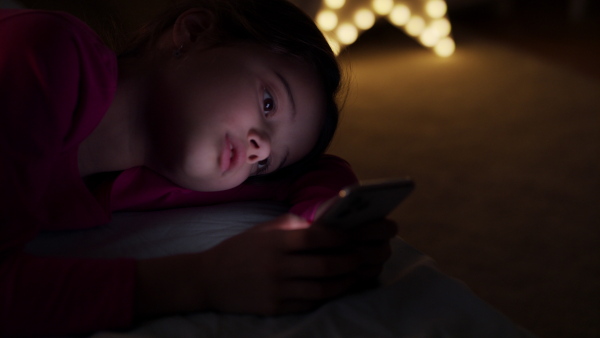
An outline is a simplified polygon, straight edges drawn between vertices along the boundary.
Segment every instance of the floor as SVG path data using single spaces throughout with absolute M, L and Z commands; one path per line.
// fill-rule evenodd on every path
M 463 280 L 481 296 L 521 325 L 542 337 L 596 337 L 600 334 L 600 286 L 596 273 L 600 264 L 598 211 L 589 206 L 600 201 L 593 187 L 598 187 L 599 111 L 597 95 L 590 92 L 600 80 L 600 3 L 590 2 L 588 10 L 578 23 L 569 21 L 566 1 L 523 0 L 513 2 L 513 8 L 507 13 L 498 13 L 492 6 L 478 5 L 450 13 L 458 48 L 463 48 L 454 59 L 442 60 L 434 59 L 415 42 L 386 24 L 379 24 L 342 54 L 342 59 L 354 64 L 352 70 L 354 83 L 346 104 L 345 118 L 332 151 L 349 159 L 361 177 L 368 178 L 407 173 L 418 177 L 417 194 L 393 216 L 401 225 L 401 233 L 405 239 L 436 259 L 444 271 Z M 430 110 L 417 102 L 428 99 L 429 93 L 419 93 L 414 86 L 426 91 L 430 83 L 440 86 L 434 72 L 439 71 L 464 82 L 464 68 L 457 65 L 471 57 L 472 48 L 479 42 L 488 43 L 490 48 L 503 47 L 530 56 L 532 65 L 541 62 L 575 72 L 594 86 L 573 88 L 573 97 L 584 91 L 591 104 L 576 102 L 570 112 L 568 102 L 554 116 L 542 116 L 540 106 L 522 109 L 531 116 L 509 116 L 516 112 L 495 107 L 522 108 L 519 104 L 509 105 L 501 101 L 480 106 L 481 110 L 504 116 L 482 116 L 462 100 L 475 93 L 440 98 L 464 107 L 463 111 L 444 112 L 444 105 Z M 521 105 L 527 105 L 525 91 L 542 91 L 541 87 L 569 88 L 568 84 L 548 84 L 543 76 L 526 89 L 519 87 L 519 77 L 506 94 L 513 95 L 512 90 L 525 96 Z M 394 69 L 383 69 L 391 57 L 402 57 L 397 61 L 415 65 L 415 70 L 401 64 Z M 501 95 L 493 95 L 491 85 L 483 79 L 481 91 L 492 100 L 501 100 Z M 556 162 L 565 152 L 580 157 L 569 164 Z M 393 76 L 408 76 L 409 82 L 386 78 Z M 480 60 L 472 58 L 473 67 L 480 67 Z M 547 98 L 550 105 L 564 98 Z M 497 152 L 502 158 L 490 156 L 490 149 Z M 403 93 L 411 91 L 415 96 L 407 98 Z M 454 86 L 452 78 L 442 83 Z M 566 178 L 565 182 L 553 182 L 559 177 Z M 494 77 L 502 80 L 501 69 Z M 515 196 L 519 189 L 526 198 Z M 464 205 L 478 208 L 464 211 Z M 390 91 L 396 91 L 395 98 L 390 98 Z M 404 145 L 418 140 L 425 143 Z M 570 176 L 578 182 L 567 183 Z M 440 95 L 454 95 L 448 90 Z M 390 153 L 403 159 L 390 158 Z M 491 176 L 497 183 L 488 183 Z M 522 81 L 528 82 L 525 72 Z
M 462 27 L 476 28 L 479 33 L 487 37 L 518 48 L 546 59 L 596 77 L 600 79 L 600 64 L 599 60 L 600 52 L 600 1 L 587 1 L 585 10 L 579 19 L 574 19 L 569 16 L 569 1 L 542 0 L 513 1 L 512 11 L 502 14 L 495 13 L 491 8 L 484 6 L 477 6 L 455 13 L 456 21 Z

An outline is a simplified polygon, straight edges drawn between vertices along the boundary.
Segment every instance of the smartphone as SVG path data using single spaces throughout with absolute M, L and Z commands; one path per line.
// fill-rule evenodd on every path
M 371 181 L 364 181 L 359 184 L 347 187 L 340 191 L 338 197 L 314 223 L 341 228 L 351 228 L 366 223 L 383 219 L 401 203 L 414 190 L 414 183 L 412 179 L 408 178 L 402 178 L 398 179 L 390 179 Z

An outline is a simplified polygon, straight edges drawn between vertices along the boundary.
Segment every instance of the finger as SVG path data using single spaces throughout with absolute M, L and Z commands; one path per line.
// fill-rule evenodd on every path
M 280 296 L 284 299 L 308 301 L 326 301 L 340 296 L 352 290 L 363 279 L 358 276 L 348 275 L 344 277 L 328 279 L 295 279 L 284 282 L 280 291 L 282 292 Z
M 285 278 L 321 278 L 338 276 L 348 274 L 357 270 L 364 262 L 355 252 L 351 254 L 335 255 L 293 254 L 286 256 L 285 264 L 282 264 L 279 275 Z
M 290 252 L 298 252 L 325 249 L 338 248 L 349 244 L 349 236 L 342 232 L 336 230 L 319 227 L 311 227 L 307 229 L 291 230 L 284 233 L 283 232 L 281 240 L 279 243 L 280 247 L 285 251 Z
M 386 245 L 381 247 L 375 248 L 371 247 L 358 249 L 362 254 L 363 262 L 356 272 L 357 274 L 363 281 L 376 280 L 381 273 L 383 269 L 385 263 L 390 257 L 392 252 L 390 246 Z
M 359 275 L 361 280 L 363 281 L 370 280 L 374 279 L 380 275 L 383 269 L 383 264 L 380 264 L 376 265 L 372 265 L 366 266 L 362 268 L 358 271 L 358 275 Z
M 396 235 L 398 231 L 397 224 L 393 221 L 388 219 L 384 219 L 379 221 L 361 226 L 357 228 L 352 231 L 352 236 L 355 240 L 360 241 L 377 241 L 388 240 Z
M 361 245 L 357 246 L 356 251 L 358 255 L 362 265 L 382 264 L 390 258 L 392 254 L 392 250 L 389 241 L 382 241 L 376 244 L 372 242 L 367 245 Z
M 363 290 L 372 289 L 376 288 L 380 286 L 381 286 L 381 282 L 378 278 L 379 273 L 373 276 L 363 276 L 360 281 L 361 282 L 357 282 L 351 292 L 359 292 Z
M 305 229 L 310 227 L 310 223 L 304 219 L 298 216 L 288 213 L 276 218 L 270 221 L 259 224 L 251 229 L 255 231 L 280 230 L 294 230 Z

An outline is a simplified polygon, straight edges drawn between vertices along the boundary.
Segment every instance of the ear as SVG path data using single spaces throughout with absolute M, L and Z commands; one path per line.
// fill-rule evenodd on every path
M 211 35 L 214 27 L 214 15 L 205 9 L 194 8 L 186 11 L 179 16 L 174 24 L 172 32 L 173 36 L 172 37 L 176 48 L 184 47 L 203 42 L 205 38 Z

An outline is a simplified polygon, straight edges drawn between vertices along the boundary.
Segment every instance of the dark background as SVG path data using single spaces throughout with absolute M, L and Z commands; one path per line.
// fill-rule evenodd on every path
M 349 159 L 361 179 L 410 175 L 418 181 L 416 193 L 391 216 L 399 223 L 401 237 L 436 260 L 443 271 L 464 281 L 477 294 L 523 327 L 543 337 L 600 337 L 600 212 L 600 26 L 600 1 L 584 0 L 585 10 L 574 14 L 572 7 L 576 1 L 516 0 L 512 1 L 474 0 L 447 0 L 457 48 L 455 55 L 446 59 L 438 58 L 386 21 L 379 22 L 339 57 L 352 74 L 340 130 L 330 151 Z M 100 32 L 116 37 L 117 42 L 126 40 L 131 32 L 169 3 L 161 0 L 126 1 L 22 0 L 28 7 L 66 10 L 78 16 Z

